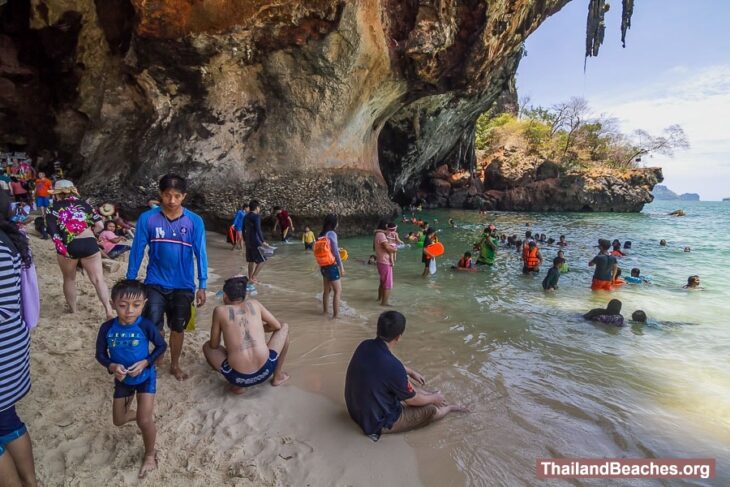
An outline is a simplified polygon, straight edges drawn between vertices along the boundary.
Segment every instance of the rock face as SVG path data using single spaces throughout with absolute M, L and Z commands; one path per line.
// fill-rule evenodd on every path
M 353 224 L 396 211 L 387 194 L 402 192 L 437 163 L 447 162 L 453 167 L 468 167 L 474 163 L 473 132 L 477 116 L 497 103 L 514 103 L 514 76 L 525 38 L 569 0 L 486 1 L 482 0 L 362 0 L 303 0 L 284 2 L 265 0 L 15 0 L 0 6 L 0 144 L 32 152 L 43 165 L 50 162 L 56 150 L 70 175 L 80 181 L 86 194 L 117 198 L 130 207 L 141 207 L 161 174 L 173 171 L 190 176 L 190 204 L 215 221 L 226 221 L 239 201 L 257 196 L 265 205 L 282 204 L 304 219 L 319 219 L 325 212 L 336 211 Z M 470 196 L 460 187 L 456 199 Z
M 652 189 L 664 179 L 660 168 L 648 168 L 620 171 L 599 166 L 566 171 L 557 164 L 529 155 L 517 148 L 503 148 L 490 154 L 479 154 L 478 173 L 450 169 L 446 163 L 430 173 L 426 182 L 422 184 L 417 196 L 429 207 L 476 208 L 488 210 L 529 211 L 541 212 L 554 211 L 637 212 L 653 200 Z

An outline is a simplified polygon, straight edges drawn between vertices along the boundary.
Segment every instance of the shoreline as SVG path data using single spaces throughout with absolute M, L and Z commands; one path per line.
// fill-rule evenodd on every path
M 50 485 L 104 481 L 108 485 L 149 485 L 185 482 L 219 485 L 340 485 L 417 485 L 426 483 L 436 485 L 435 475 L 444 480 L 454 478 L 441 460 L 438 468 L 424 462 L 417 446 L 411 446 L 410 435 L 390 435 L 375 444 L 359 431 L 347 414 L 343 397 L 345 368 L 356 343 L 372 334 L 361 318 L 346 316 L 339 321 L 325 320 L 317 312 L 320 304 L 310 296 L 308 310 L 293 305 L 297 291 L 287 286 L 290 273 L 285 259 L 274 259 L 262 273 L 265 284 L 261 285 L 256 297 L 281 320 L 291 323 L 292 343 L 285 369 L 292 375 L 288 385 L 275 389 L 263 384 L 238 398 L 224 392 L 224 380 L 207 366 L 200 350 L 208 335 L 212 310 L 221 301 L 214 294 L 222 285 L 222 279 L 234 274 L 244 263 L 240 252 L 231 252 L 223 237 L 208 231 L 209 277 L 208 303 L 198 311 L 195 332 L 187 332 L 181 365 L 192 377 L 179 383 L 168 372 L 169 354 L 159 370 L 155 414 L 158 431 L 159 469 L 140 482 L 136 477 L 143 450 L 140 435 L 134 423 L 120 428 L 111 423 L 112 380 L 95 361 L 93 349 L 98 328 L 104 320 L 103 311 L 86 276 L 78 276 L 79 303 L 77 315 L 65 313 L 60 274 L 52 244 L 31 236 L 41 292 L 41 320 L 31 336 L 31 391 L 17 406 L 32 435 L 39 484 Z M 109 285 L 126 273 L 125 262 L 114 271 L 104 273 Z

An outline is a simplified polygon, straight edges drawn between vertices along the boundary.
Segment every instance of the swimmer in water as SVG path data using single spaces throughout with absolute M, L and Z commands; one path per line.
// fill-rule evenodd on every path
M 377 263 L 377 259 L 375 255 L 370 255 L 366 263 L 368 265 L 374 265 Z
M 684 252 L 691 252 L 691 248 L 689 246 L 685 246 L 684 248 Z
M 612 248 L 611 255 L 615 257 L 621 257 L 626 255 L 621 249 L 621 242 L 617 239 L 615 239 L 612 243 Z
M 703 289 L 700 285 L 700 277 L 697 275 L 693 275 L 688 278 L 687 284 L 682 287 L 685 289 Z
M 417 242 L 418 240 L 418 236 L 413 232 L 409 232 L 406 238 L 408 242 Z
M 565 273 L 569 272 L 569 267 L 566 260 L 565 259 L 564 251 L 563 250 L 559 250 L 557 254 L 557 257 L 561 259 L 563 261 L 559 268 L 561 273 Z
M 629 276 L 625 278 L 625 282 L 627 282 L 633 284 L 640 284 L 645 282 L 645 281 L 640 275 L 640 269 L 635 267 L 631 269 L 631 271 L 630 276 Z
M 645 312 L 641 310 L 637 310 L 632 313 L 632 317 L 631 318 L 634 323 L 641 324 L 645 324 L 647 321 L 647 316 Z
M 667 245 L 667 241 L 665 239 L 661 239 L 659 245 L 663 247 L 666 247 Z
M 566 239 L 565 235 L 560 235 L 557 245 L 561 247 L 565 247 L 569 244 L 568 243 L 566 240 Z
M 462 258 L 458 261 L 457 266 L 451 267 L 458 270 L 470 270 L 475 266 L 472 260 L 472 256 L 471 252 L 465 252 Z
M 456 226 L 455 222 L 453 218 L 449 218 L 448 222 L 450 226 L 450 227 L 455 228 Z
M 621 301 L 617 299 L 612 299 L 605 309 L 599 308 L 593 309 L 583 315 L 584 319 L 614 326 L 620 327 L 624 325 L 624 317 L 620 314 L 622 305 Z

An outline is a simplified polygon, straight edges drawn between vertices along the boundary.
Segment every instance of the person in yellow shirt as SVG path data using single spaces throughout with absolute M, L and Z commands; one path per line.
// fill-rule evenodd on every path
M 305 250 L 313 250 L 313 245 L 316 239 L 314 234 L 308 226 L 305 226 L 304 232 L 302 236 L 302 241 L 304 245 Z

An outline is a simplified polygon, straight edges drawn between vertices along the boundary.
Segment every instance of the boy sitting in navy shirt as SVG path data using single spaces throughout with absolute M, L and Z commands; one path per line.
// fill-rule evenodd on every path
M 351 417 L 373 441 L 377 441 L 382 433 L 397 433 L 424 426 L 442 418 L 452 411 L 469 412 L 464 406 L 447 404 L 443 395 L 439 392 L 428 392 L 416 389 L 409 383 L 409 377 L 423 386 L 425 379 L 421 374 L 403 365 L 390 351 L 399 342 L 405 329 L 406 319 L 402 314 L 396 311 L 388 311 L 381 314 L 378 320 L 376 338 L 363 341 L 357 348 L 348 366 L 345 389 L 345 397 L 348 411 Z

